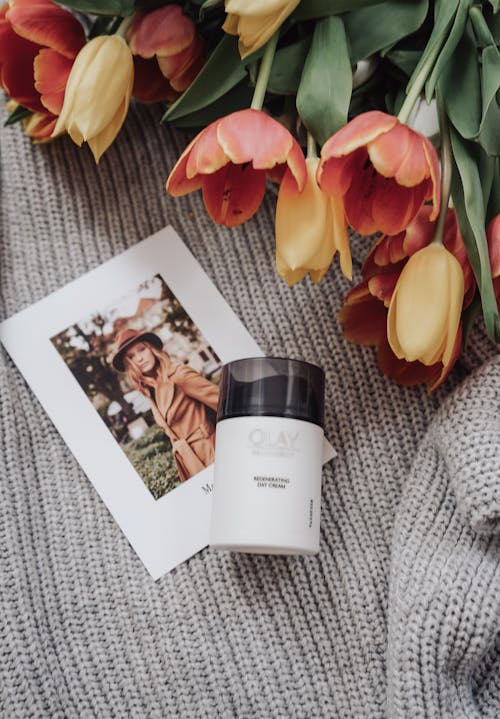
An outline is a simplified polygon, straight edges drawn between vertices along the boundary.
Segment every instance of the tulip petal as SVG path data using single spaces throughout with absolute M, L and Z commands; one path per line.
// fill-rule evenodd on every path
M 409 362 L 403 359 L 398 359 L 392 350 L 385 337 L 378 345 L 377 352 L 377 359 L 379 368 L 384 375 L 404 386 L 412 386 L 423 383 L 433 383 L 439 378 L 441 367 L 441 362 L 428 367 L 417 361 Z
M 458 328 L 460 323 L 464 294 L 464 277 L 462 267 L 456 258 L 450 253 L 448 253 L 449 275 L 449 302 L 448 319 L 446 337 L 446 345 L 442 357 L 442 361 L 445 367 L 450 363 L 454 350 Z
M 0 62 L 1 84 L 6 93 L 19 104 L 35 112 L 45 113 L 46 110 L 41 102 L 40 96 L 34 87 L 33 70 L 34 59 L 40 50 L 40 46 L 22 38 L 15 33 L 8 22 L 1 20 L 0 25 Z
M 46 142 L 52 138 L 52 134 L 57 120 L 57 117 L 49 113 L 44 114 L 38 113 L 34 113 L 23 121 L 23 128 L 26 135 L 39 142 Z
M 487 238 L 492 278 L 494 279 L 500 276 L 500 214 L 498 214 L 489 222 L 487 230 Z
M 213 174 L 203 176 L 202 183 L 203 199 L 208 212 L 215 222 L 231 227 L 241 224 L 253 216 L 262 202 L 265 192 L 265 171 L 255 171 L 250 164 L 242 165 L 228 164 Z
M 423 149 L 421 136 L 404 125 L 398 123 L 389 132 L 381 134 L 367 145 L 369 155 L 373 165 L 377 171 L 385 177 L 393 177 L 400 186 L 413 187 L 431 175 L 426 155 Z
M 204 52 L 196 58 L 192 64 L 180 75 L 173 75 L 170 80 L 171 85 L 178 93 L 182 93 L 190 86 L 201 70 L 205 66 L 206 58 Z M 160 61 L 159 57 L 158 61 Z
M 438 375 L 431 380 L 427 379 L 429 394 L 434 391 L 443 383 L 450 373 L 458 358 L 462 347 L 462 325 L 460 323 L 456 333 L 453 348 L 447 364 L 443 363 L 441 367 L 441 372 L 436 374 Z
M 433 364 L 439 354 L 443 351 L 447 336 L 447 329 L 450 325 L 450 292 L 457 289 L 457 278 L 456 273 L 450 278 L 450 259 L 460 267 L 460 265 L 442 245 L 431 244 L 410 258 L 402 271 L 391 300 L 388 316 L 388 340 L 396 356 L 411 361 L 418 360 L 427 365 Z M 454 290 L 449 290 L 452 282 Z
M 191 179 L 195 177 L 199 174 L 211 174 L 218 171 L 228 163 L 228 158 L 218 142 L 218 127 L 219 121 L 212 123 L 199 133 L 193 142 L 187 159 L 186 170 L 186 175 L 187 179 Z
M 166 78 L 161 72 L 156 58 L 145 59 L 137 55 L 133 57 L 134 65 L 134 77 L 133 96 L 142 103 L 153 103 L 161 101 L 167 101 L 172 102 L 178 97 L 178 93 L 175 92 Z
M 363 147 L 350 154 L 339 158 L 334 157 L 322 159 L 318 168 L 317 179 L 319 186 L 326 192 L 330 194 L 336 194 L 345 195 L 351 185 L 363 167 L 369 155 Z
M 187 165 L 191 149 L 198 138 L 194 138 L 194 140 L 189 144 L 180 157 L 171 172 L 166 183 L 166 191 L 173 196 L 182 196 L 196 190 L 201 188 L 202 184 L 202 175 L 197 174 L 192 178 L 187 177 Z
M 264 14 L 268 14 L 280 12 L 284 9 L 291 7 L 298 3 L 288 0 L 225 0 L 225 9 L 228 14 L 233 13 L 238 15 L 255 16 L 261 16 Z
M 124 121 L 128 108 L 128 104 L 124 100 L 118 109 L 112 121 L 98 134 L 92 137 L 87 140 L 89 146 L 94 156 L 95 163 L 98 164 L 102 155 L 110 146 L 116 137 Z
M 380 300 L 388 308 L 393 293 L 399 277 L 399 272 L 393 273 L 386 273 L 373 276 L 368 280 L 368 287 L 370 294 Z
M 277 164 L 285 163 L 292 148 L 293 138 L 287 129 L 262 111 L 248 109 L 230 114 L 219 121 L 217 132 L 218 141 L 228 158 L 235 164 L 252 162 L 254 169 L 271 169 Z
M 348 192 L 344 198 L 345 206 L 345 211 L 348 223 L 359 234 L 368 236 L 374 234 L 379 229 L 371 214 L 371 202 L 359 192 Z
M 83 27 L 74 15 L 54 3 L 35 2 L 28 4 L 15 3 L 8 11 L 6 17 L 18 35 L 34 43 L 51 48 L 71 59 L 75 57 L 86 41 Z
M 338 157 L 346 155 L 366 145 L 374 140 L 381 134 L 390 131 L 398 122 L 397 118 L 382 112 L 374 110 L 361 114 L 354 118 L 331 137 L 324 145 L 321 152 L 322 159 L 326 160 L 332 157 Z
M 95 38 L 92 42 L 103 39 L 105 41 L 98 45 L 96 54 L 91 56 L 91 62 L 85 62 L 85 67 L 80 79 L 73 106 L 73 114 L 77 121 L 78 128 L 85 139 L 95 137 L 105 130 L 109 125 L 116 122 L 117 109 L 122 107 L 122 101 L 127 92 L 129 83 L 131 90 L 133 82 L 133 63 L 132 56 L 124 40 L 116 35 Z M 69 95 L 73 77 L 73 68 L 65 92 Z M 75 62 L 74 68 L 90 42 L 78 56 Z M 104 66 L 107 72 L 102 72 Z
M 176 55 L 191 45 L 196 35 L 196 29 L 192 20 L 183 13 L 180 5 L 170 4 L 152 11 L 145 14 L 141 13 L 136 14 L 129 31 L 128 37 L 131 50 L 134 55 L 139 55 L 144 58 L 151 58 L 155 55 L 162 56 Z
M 433 209 L 428 205 L 423 205 L 413 220 L 411 221 L 406 229 L 402 248 L 404 256 L 408 257 L 414 254 L 419 250 L 431 243 L 435 230 L 435 224 L 429 219 Z
M 225 32 L 239 35 L 239 51 L 243 59 L 264 45 L 297 6 L 300 0 L 291 0 L 283 1 L 271 0 L 265 3 L 233 3 L 229 0 L 226 4 L 227 19 L 223 26 Z M 234 10 L 235 6 L 239 8 L 238 11 Z
M 56 51 L 49 48 L 44 48 L 39 52 L 34 61 L 34 71 L 35 87 L 41 95 L 41 101 L 48 110 L 55 115 L 59 115 L 62 109 L 67 81 L 70 74 L 73 61 L 62 55 Z
M 158 63 L 161 71 L 165 77 L 170 79 L 181 76 L 196 62 L 205 55 L 205 47 L 204 43 L 200 37 L 196 36 L 192 43 L 187 47 L 176 54 L 164 56 L 158 56 Z
M 357 344 L 367 346 L 378 345 L 385 335 L 387 311 L 383 304 L 376 299 L 370 294 L 366 283 L 362 283 L 355 288 L 356 293 L 355 301 L 351 301 L 352 291 L 346 297 L 342 308 L 338 314 L 338 318 L 342 327 L 344 339 Z
M 133 86 L 133 72 L 129 77 L 128 84 L 121 103 L 116 112 L 112 120 L 98 135 L 94 135 L 88 139 L 88 143 L 94 156 L 97 165 L 102 155 L 112 143 L 120 130 L 124 122 L 128 112 Z M 132 65 L 132 60 L 130 55 L 130 61 Z
M 371 197 L 371 215 L 378 230 L 389 235 L 394 235 L 404 230 L 424 202 L 425 190 L 420 184 L 411 189 L 397 184 L 395 180 L 378 176 L 374 179 Z
M 334 244 L 339 253 L 340 266 L 343 273 L 347 279 L 352 280 L 352 258 L 350 249 L 348 231 L 343 199 L 340 195 L 334 195 L 330 197 L 330 207 L 332 218 L 332 228 Z
M 238 26 L 239 18 L 237 14 L 228 13 L 224 22 L 222 26 L 222 30 L 227 34 L 236 35 L 238 34 Z M 227 13 L 227 7 L 226 10 Z
M 317 282 L 323 277 L 331 263 L 335 250 L 333 238 L 333 220 L 328 196 L 321 191 L 316 182 L 315 176 L 318 158 L 306 160 L 307 182 L 302 192 L 297 194 L 295 180 L 290 170 L 286 172 L 280 187 L 276 209 L 276 248 L 278 273 L 282 276 L 287 276 L 290 285 L 292 279 L 301 278 L 310 270 L 312 278 L 314 271 Z
M 67 129 L 73 140 L 73 134 L 78 137 L 82 134 L 77 128 L 73 118 L 74 109 L 78 90 L 87 70 L 88 65 L 95 61 L 96 56 L 103 45 L 106 41 L 106 36 L 101 36 L 95 38 L 84 46 L 76 58 L 74 62 L 66 85 L 65 100 L 54 131 L 54 135 Z M 75 140 L 76 144 L 82 144 Z

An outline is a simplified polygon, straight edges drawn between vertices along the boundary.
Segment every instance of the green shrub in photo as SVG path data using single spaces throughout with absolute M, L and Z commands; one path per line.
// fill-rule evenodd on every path
M 138 439 L 121 445 L 128 458 L 155 499 L 158 499 L 179 485 L 180 483 L 175 462 L 172 451 L 170 442 L 160 427 L 153 425 Z

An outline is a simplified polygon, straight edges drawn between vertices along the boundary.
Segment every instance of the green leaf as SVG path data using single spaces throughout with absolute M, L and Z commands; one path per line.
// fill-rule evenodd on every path
M 491 155 L 500 155 L 500 54 L 495 46 L 489 46 L 482 51 L 482 69 L 481 78 L 482 100 L 482 117 L 478 135 L 478 140 L 487 153 Z
M 439 88 L 443 98 L 447 114 L 454 126 L 464 138 L 474 138 L 478 135 L 481 119 L 481 81 L 478 55 L 471 23 L 468 22 L 465 31 L 456 48 L 450 60 L 444 68 L 439 81 Z M 461 72 L 456 72 L 459 67 Z
M 173 120 L 172 124 L 180 128 L 201 128 L 222 117 L 233 112 L 249 107 L 253 96 L 253 87 L 249 86 L 246 80 L 233 88 L 222 97 L 215 102 L 195 112 L 184 115 L 177 120 Z
M 268 91 L 275 94 L 286 95 L 296 95 L 299 86 L 302 72 L 311 44 L 312 36 L 308 36 L 288 46 L 277 51 L 274 58 L 268 84 Z
M 476 150 L 478 170 L 482 186 L 484 207 L 486 208 L 492 191 L 495 173 L 496 158 L 491 156 L 484 151 L 479 144 L 475 149 Z
M 480 298 L 476 292 L 472 302 L 464 311 L 462 315 L 462 345 L 464 349 L 467 349 L 471 330 L 481 310 L 481 303 Z
M 414 33 L 422 24 L 427 14 L 428 8 L 428 0 L 387 0 L 374 7 L 369 7 L 353 10 L 345 15 L 344 22 L 347 35 L 349 39 L 351 61 L 356 62 L 393 45 L 402 38 Z
M 293 20 L 301 21 L 306 20 L 332 16 L 357 8 L 380 4 L 382 4 L 383 0 L 302 0 L 297 8 L 291 16 Z
M 480 294 L 485 324 L 489 336 L 495 341 L 500 341 L 500 321 L 492 281 L 485 227 L 486 218 L 481 179 L 475 157 L 473 144 L 462 139 L 454 128 L 450 128 L 454 164 L 452 176 L 452 195 L 457 214 L 462 235 L 470 262 L 477 282 Z
M 16 123 L 32 115 L 33 112 L 21 105 L 18 105 L 9 115 L 5 121 L 3 126 L 8 126 Z
M 298 113 L 306 126 L 318 143 L 322 145 L 332 134 L 346 123 L 349 104 L 352 92 L 352 72 L 343 22 L 341 18 L 332 16 L 321 20 L 316 23 L 312 42 L 302 74 L 296 100 Z
M 128 16 L 133 14 L 134 10 L 134 0 L 58 0 L 58 4 L 62 5 L 71 9 L 92 14 L 116 16 Z
M 436 58 L 445 42 L 454 19 L 460 0 L 435 0 L 435 14 L 433 30 L 418 64 L 406 89 L 406 94 L 409 95 L 414 84 L 419 78 L 420 72 L 430 62 L 435 62 L 431 58 Z
M 425 96 L 428 104 L 434 95 L 435 88 L 442 72 L 452 56 L 464 32 L 466 24 L 469 14 L 469 10 L 473 0 L 460 0 L 456 15 L 454 21 L 447 38 L 435 63 L 431 73 L 425 85 Z
M 489 3 L 492 5 L 494 13 L 498 13 L 500 9 L 500 0 L 489 0 Z
M 419 50 L 391 50 L 385 57 L 394 65 L 404 72 L 407 76 L 411 76 L 417 65 L 421 54 Z
M 491 18 L 488 24 L 491 33 L 494 39 L 496 45 L 500 45 L 500 12 Z
M 489 221 L 498 214 L 500 214 L 500 158 L 497 157 L 493 159 L 495 163 L 492 183 L 487 210 L 487 221 Z
M 207 62 L 193 82 L 175 103 L 164 114 L 162 121 L 170 121 L 178 119 L 208 106 L 222 97 L 246 76 L 246 69 L 240 58 L 238 50 L 238 38 L 230 35 L 225 35 L 210 56 Z

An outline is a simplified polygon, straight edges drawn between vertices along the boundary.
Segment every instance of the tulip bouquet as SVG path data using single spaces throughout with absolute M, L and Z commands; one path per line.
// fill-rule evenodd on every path
M 193 137 L 167 178 L 166 188 L 174 197 L 201 190 L 206 210 L 214 221 L 233 228 L 255 215 L 263 199 L 267 180 L 279 185 L 276 209 L 276 261 L 278 274 L 291 286 L 309 275 L 313 282 L 320 282 L 338 251 L 341 271 L 352 280 L 349 228 L 369 239 L 359 281 L 347 295 L 338 315 L 347 340 L 376 347 L 380 370 L 402 384 L 426 383 L 431 392 L 445 380 L 467 339 L 471 326 L 481 312 L 491 340 L 500 340 L 500 0 L 187 0 L 176 2 L 146 0 L 13 0 L 0 7 L 0 82 L 9 100 L 8 125 L 19 120 L 35 142 L 45 142 L 66 132 L 77 145 L 88 143 L 97 163 L 120 130 L 131 101 L 165 103 L 163 120 L 188 131 Z

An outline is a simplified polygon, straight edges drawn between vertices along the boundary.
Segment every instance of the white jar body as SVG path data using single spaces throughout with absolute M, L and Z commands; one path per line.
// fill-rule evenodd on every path
M 322 460 L 324 432 L 322 428 L 310 422 L 280 417 L 259 416 L 230 418 L 217 422 L 216 435 L 213 500 L 209 544 L 215 548 L 236 551 L 277 554 L 313 554 L 319 551 Z

